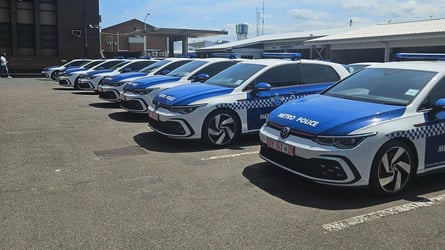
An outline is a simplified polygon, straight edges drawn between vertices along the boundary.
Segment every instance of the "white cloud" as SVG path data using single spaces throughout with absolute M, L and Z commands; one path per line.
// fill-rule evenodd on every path
M 316 20 L 325 19 L 329 17 L 329 14 L 325 12 L 315 11 L 314 11 L 307 9 L 291 9 L 289 12 L 293 18 L 297 19 L 308 20 Z

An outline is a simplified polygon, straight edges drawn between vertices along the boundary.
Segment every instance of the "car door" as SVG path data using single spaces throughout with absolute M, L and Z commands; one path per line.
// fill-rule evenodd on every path
M 300 65 L 296 62 L 294 63 L 288 63 L 269 68 L 249 84 L 246 103 L 249 103 L 246 108 L 247 119 L 247 126 L 248 130 L 255 130 L 259 129 L 265 121 L 269 113 L 275 108 L 283 103 L 287 102 L 298 97 L 298 88 L 301 84 L 300 69 Z M 254 88 L 257 83 L 268 83 L 272 88 L 265 90 L 255 90 Z
M 425 132 L 426 136 L 425 141 L 425 168 L 431 168 L 436 167 L 441 165 L 445 167 L 445 110 L 441 109 L 436 109 L 432 108 L 435 101 L 441 98 L 445 98 L 445 78 L 442 78 L 430 92 L 427 99 L 424 103 L 426 103 L 426 106 L 430 108 L 425 115 L 425 124 L 421 125 L 425 127 Z

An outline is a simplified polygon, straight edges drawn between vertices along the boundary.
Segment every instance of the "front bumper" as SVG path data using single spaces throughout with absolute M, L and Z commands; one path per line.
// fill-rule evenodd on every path
M 120 99 L 121 108 L 122 108 L 130 112 L 139 113 L 146 113 L 148 109 L 148 104 L 143 100 L 141 95 L 137 95 L 125 93 L 121 94 L 120 94 L 119 100 Z
M 369 146 L 379 144 L 379 140 L 376 136 L 368 138 L 358 146 L 352 149 L 339 149 L 335 147 L 322 145 L 316 143 L 310 139 L 292 135 L 283 140 L 280 136 L 280 131 L 274 128 L 264 125 L 261 129 L 259 134 L 261 143 L 260 157 L 265 160 L 283 169 L 311 180 L 320 183 L 338 186 L 365 186 L 369 185 L 370 172 L 373 159 L 379 147 L 373 147 Z
M 59 79 L 59 85 L 64 86 L 73 86 L 73 85 L 68 77 L 64 76 L 60 76 Z
M 85 79 L 79 79 L 78 82 L 78 87 L 79 89 L 88 90 L 94 90 L 95 88 L 93 82 L 89 80 Z

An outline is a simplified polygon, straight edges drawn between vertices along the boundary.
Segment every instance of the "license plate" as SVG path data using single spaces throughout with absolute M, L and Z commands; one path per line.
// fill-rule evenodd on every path
M 292 156 L 294 156 L 294 147 L 278 141 L 274 140 L 270 138 L 267 138 L 267 146 L 275 150 L 286 154 Z
M 126 96 L 122 94 L 120 94 L 120 99 L 124 101 L 126 101 Z
M 149 117 L 155 120 L 155 121 L 159 121 L 159 114 L 158 114 L 154 112 L 149 110 L 148 113 Z
M 100 87 L 98 87 L 98 92 L 103 92 L 103 89 Z

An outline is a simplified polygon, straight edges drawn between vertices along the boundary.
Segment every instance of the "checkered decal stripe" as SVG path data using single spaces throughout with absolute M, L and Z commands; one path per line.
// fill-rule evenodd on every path
M 409 138 L 413 140 L 428 137 L 430 137 L 445 133 L 445 123 L 437 123 L 439 124 L 435 124 L 427 126 L 419 127 L 411 130 L 395 132 L 388 135 L 390 138 L 401 137 Z
M 291 101 L 291 100 L 303 97 L 305 95 L 298 95 L 300 96 L 292 95 L 291 96 L 281 97 L 279 97 L 279 103 L 276 103 L 277 99 L 277 98 L 274 97 L 265 99 L 249 100 L 245 100 L 232 103 L 226 103 L 217 105 L 218 108 L 230 108 L 234 110 L 246 109 L 261 108 L 269 107 L 274 106 L 278 106 L 284 103 Z

